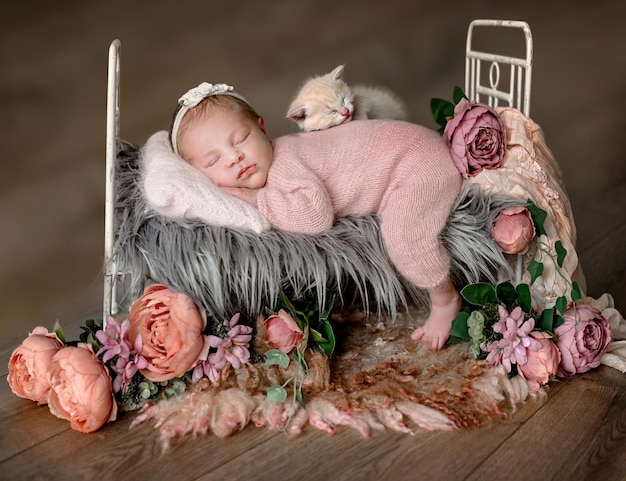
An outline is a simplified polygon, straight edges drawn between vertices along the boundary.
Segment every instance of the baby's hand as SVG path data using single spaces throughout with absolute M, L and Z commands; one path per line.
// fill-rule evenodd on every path
M 246 202 L 256 208 L 258 207 L 258 189 L 254 189 L 231 187 L 221 187 L 225 192 L 238 198 Z

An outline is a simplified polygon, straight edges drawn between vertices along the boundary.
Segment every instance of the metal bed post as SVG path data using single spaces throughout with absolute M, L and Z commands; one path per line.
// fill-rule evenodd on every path
M 116 38 L 109 47 L 108 70 L 107 100 L 106 142 L 105 163 L 106 176 L 105 199 L 105 226 L 104 249 L 104 282 L 103 315 L 103 326 L 105 326 L 107 316 L 117 313 L 116 285 L 117 279 L 116 263 L 113 255 L 114 233 L 115 181 L 115 168 L 117 153 L 117 141 L 119 133 L 119 122 L 120 118 L 119 101 L 120 55 L 121 42 Z
M 487 104 L 492 107 L 498 107 L 500 100 L 507 102 L 508 106 L 516 108 L 528 117 L 530 110 L 530 100 L 532 73 L 533 45 L 530 26 L 524 21 L 477 19 L 471 22 L 468 28 L 466 44 L 465 93 L 471 101 L 481 102 L 480 95 L 487 95 Z M 500 27 L 517 28 L 523 31 L 525 42 L 525 58 L 500 55 L 472 49 L 473 32 L 475 27 Z M 500 67 L 501 63 L 510 67 L 508 91 L 500 88 L 501 72 Z M 489 85 L 481 84 L 481 61 L 490 62 L 488 76 Z M 515 268 L 515 283 L 520 284 L 522 275 L 522 256 L 518 253 Z
M 532 69 L 533 45 L 532 36 L 529 25 L 522 21 L 478 19 L 471 22 L 468 29 L 466 48 L 465 93 L 470 100 L 480 102 L 480 95 L 486 95 L 488 99 L 486 103 L 492 107 L 498 107 L 499 101 L 504 101 L 511 107 L 518 108 L 524 115 L 529 116 Z M 525 58 L 500 55 L 474 50 L 472 44 L 474 28 L 482 26 L 489 27 L 500 27 L 517 28 L 522 30 L 525 38 L 526 53 Z M 505 90 L 499 86 L 501 73 L 500 65 L 508 65 L 510 69 L 510 79 L 508 89 Z M 481 84 L 481 73 L 482 61 L 490 62 L 488 78 L 489 84 Z

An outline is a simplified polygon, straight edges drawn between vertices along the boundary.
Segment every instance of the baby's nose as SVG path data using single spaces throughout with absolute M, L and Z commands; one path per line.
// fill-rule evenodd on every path
M 231 166 L 236 164 L 243 160 L 244 156 L 243 152 L 236 150 L 234 151 L 233 151 L 230 164 Z

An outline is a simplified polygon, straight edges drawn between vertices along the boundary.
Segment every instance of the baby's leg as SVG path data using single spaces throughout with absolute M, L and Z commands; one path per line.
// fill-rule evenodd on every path
M 459 313 L 461 306 L 461 297 L 452 284 L 450 280 L 441 285 L 428 290 L 431 302 L 431 310 L 428 318 L 423 326 L 416 329 L 411 336 L 413 340 L 427 342 L 432 350 L 438 350 L 442 348 L 450 335 L 453 321 Z

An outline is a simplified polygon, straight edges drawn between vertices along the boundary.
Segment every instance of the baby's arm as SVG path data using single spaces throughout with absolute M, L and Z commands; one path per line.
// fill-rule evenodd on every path
M 258 207 L 260 212 L 271 224 L 280 229 L 288 231 L 311 235 L 318 234 L 331 228 L 335 219 L 333 206 L 327 189 L 322 180 L 305 166 L 293 159 L 279 162 L 276 161 L 270 170 L 267 185 L 258 191 Z

